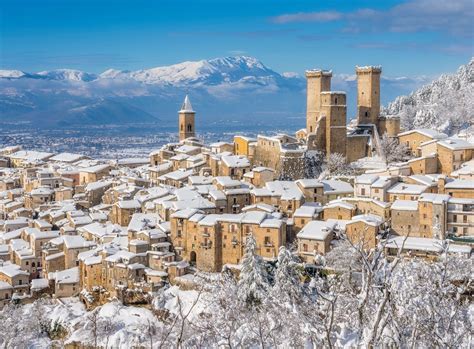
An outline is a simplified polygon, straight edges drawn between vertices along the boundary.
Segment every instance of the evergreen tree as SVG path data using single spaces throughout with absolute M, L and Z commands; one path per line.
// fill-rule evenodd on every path
M 293 307 L 298 303 L 302 295 L 302 289 L 300 281 L 300 273 L 298 269 L 298 266 L 292 253 L 286 248 L 283 245 L 279 250 L 277 268 L 275 274 L 275 282 L 272 290 L 272 294 L 276 301 L 280 304 Z
M 242 268 L 238 285 L 239 287 L 238 292 L 239 298 L 250 306 L 253 306 L 261 304 L 262 300 L 266 297 L 268 288 L 268 276 L 263 258 L 256 254 L 256 241 L 253 235 L 248 235 L 246 240 L 245 251 L 242 261 Z

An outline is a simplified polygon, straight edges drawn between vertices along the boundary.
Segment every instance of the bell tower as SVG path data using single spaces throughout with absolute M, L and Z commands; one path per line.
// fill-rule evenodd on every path
M 182 141 L 186 139 L 186 138 L 195 137 L 195 112 L 193 109 L 190 100 L 187 94 L 179 112 L 179 140 Z

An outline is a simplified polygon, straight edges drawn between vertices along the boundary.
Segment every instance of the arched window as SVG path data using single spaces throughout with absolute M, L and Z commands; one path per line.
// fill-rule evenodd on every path
M 190 132 L 192 131 L 192 126 L 193 125 L 189 124 L 187 126 L 187 131 Z
M 370 116 L 369 115 L 368 111 L 366 111 L 365 114 L 366 117 Z
M 337 104 L 337 100 L 338 101 L 336 96 L 335 100 L 335 104 Z
M 182 132 L 184 129 L 184 127 L 182 123 L 180 128 Z

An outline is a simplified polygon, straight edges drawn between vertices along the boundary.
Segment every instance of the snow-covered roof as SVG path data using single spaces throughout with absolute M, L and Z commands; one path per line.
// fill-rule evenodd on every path
M 53 156 L 54 154 L 52 153 L 35 151 L 25 150 L 21 150 L 19 151 L 9 155 L 9 157 L 13 159 L 17 159 L 34 162 L 35 161 L 44 160 L 49 158 Z
M 450 196 L 446 194 L 445 194 L 425 193 L 424 193 L 419 197 L 418 201 L 423 202 L 431 202 L 436 204 L 440 204 L 446 202 L 448 202 L 450 198 Z
M 474 180 L 455 179 L 451 181 L 450 181 L 445 184 L 445 189 L 474 189 Z
M 442 241 L 435 239 L 428 238 L 414 237 L 395 236 L 389 238 L 385 246 L 388 248 L 394 248 L 398 249 L 403 246 L 403 250 L 410 250 L 427 251 L 431 252 L 438 253 L 442 252 Z M 448 252 L 465 254 L 469 255 L 471 252 L 471 247 L 467 245 L 461 245 L 457 244 L 449 243 Z
M 27 276 L 30 274 L 26 271 L 22 270 L 20 266 L 16 264 L 8 264 L 0 267 L 0 273 L 1 273 L 11 278 L 23 275 L 23 276 Z
M 139 201 L 134 199 L 132 200 L 122 200 L 117 202 L 117 206 L 122 209 L 140 209 L 141 207 L 141 205 Z
M 427 137 L 434 139 L 443 139 L 449 137 L 445 134 L 439 132 L 433 129 L 414 129 L 398 134 L 399 137 L 402 136 L 408 135 L 414 133 L 418 133 Z
M 281 200 L 300 200 L 304 198 L 303 194 L 296 183 L 297 182 L 291 181 L 272 181 L 266 183 L 266 187 L 270 192 L 273 197 L 275 195 L 280 197 Z
M 81 167 L 80 172 L 91 173 L 97 173 L 106 170 L 110 168 L 110 166 L 106 164 L 101 164 L 92 166 L 88 167 L 82 168 Z
M 355 184 L 364 184 L 368 185 L 372 184 L 379 179 L 379 176 L 374 174 L 363 174 L 361 175 L 356 177 L 355 180 Z
M 295 211 L 293 215 L 295 217 L 300 217 L 311 218 L 315 216 L 321 211 L 322 207 L 313 206 L 305 205 L 304 205 L 295 210 Z
M 453 150 L 474 149 L 474 144 L 471 143 L 465 140 L 457 138 L 450 138 L 438 142 L 438 145 L 440 145 L 446 148 Z
M 423 185 L 410 184 L 404 183 L 396 183 L 396 184 L 389 188 L 387 192 L 390 194 L 408 194 L 419 195 L 423 193 L 423 192 L 427 190 L 427 186 Z
M 322 182 L 317 179 L 300 179 L 295 182 L 299 185 L 304 189 L 311 188 L 323 187 L 324 186 Z
M 268 213 L 272 213 L 276 211 L 276 208 L 273 206 L 268 204 L 262 203 L 255 203 L 257 204 L 250 205 L 243 208 L 242 207 L 242 212 L 246 212 L 254 210 L 258 210 L 263 211 Z
M 371 214 L 365 214 L 361 215 L 353 216 L 350 222 L 346 223 L 349 224 L 362 221 L 363 222 L 368 225 L 375 226 L 379 226 L 384 222 L 383 218 L 377 215 Z
M 193 113 L 194 113 L 193 107 L 192 106 L 188 95 L 186 95 L 183 103 L 181 107 L 180 112 Z
M 55 272 L 53 277 L 51 277 L 55 280 L 56 284 L 67 284 L 78 283 L 79 281 L 79 269 L 78 267 L 74 267 L 72 268 Z
M 13 289 L 13 286 L 8 283 L 4 281 L 0 281 L 0 290 L 9 290 Z
M 354 190 L 351 184 L 343 181 L 337 180 L 324 180 L 320 181 L 324 184 L 324 193 L 327 194 L 346 194 L 353 193 Z
M 404 200 L 396 200 L 392 203 L 391 208 L 392 210 L 407 211 L 417 211 L 418 209 L 418 201 Z
M 339 200 L 333 200 L 324 206 L 325 209 L 338 208 L 343 208 L 349 210 L 355 210 L 355 206 L 345 201 Z
M 320 221 L 314 220 L 316 221 L 311 221 L 307 223 L 297 235 L 297 238 L 303 239 L 318 240 L 325 240 L 332 232 L 336 224 L 335 222 L 324 221 Z
M 61 153 L 60 153 L 48 159 L 51 161 L 64 162 L 68 163 L 72 163 L 80 160 L 84 158 L 85 156 L 81 154 L 77 154 L 65 152 Z
M 35 279 L 31 280 L 31 289 L 34 290 L 41 290 L 46 288 L 50 286 L 49 285 L 48 279 L 42 278 L 38 279 Z
M 250 162 L 248 158 L 244 156 L 240 155 L 230 155 L 226 156 L 222 156 L 221 160 L 226 164 L 226 166 L 234 168 L 243 168 L 250 167 Z

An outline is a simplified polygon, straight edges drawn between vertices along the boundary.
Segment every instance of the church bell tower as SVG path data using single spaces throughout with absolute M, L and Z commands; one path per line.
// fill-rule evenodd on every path
M 195 137 L 195 112 L 192 107 L 192 106 L 189 98 L 187 94 L 179 112 L 179 140 L 182 141 L 186 139 L 191 137 Z

